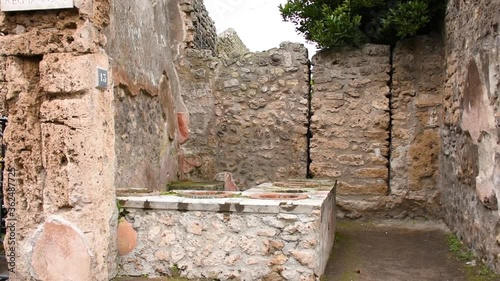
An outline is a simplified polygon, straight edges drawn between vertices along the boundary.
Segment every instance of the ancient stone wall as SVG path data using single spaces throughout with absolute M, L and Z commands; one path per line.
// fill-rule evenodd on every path
M 280 48 L 264 52 L 247 54 L 224 59 L 214 58 L 208 51 L 187 50 L 184 57 L 178 62 L 183 91 L 183 99 L 189 114 L 188 137 L 181 149 L 180 166 L 183 178 L 194 180 L 213 180 L 216 174 L 222 172 L 232 172 L 240 188 L 249 188 L 257 183 L 294 177 L 305 178 L 307 166 L 307 125 L 309 81 L 309 70 L 306 49 L 300 44 L 283 43 Z
M 185 15 L 184 25 L 187 32 L 185 39 L 187 47 L 202 50 L 210 50 L 215 54 L 216 50 L 217 34 L 214 21 L 210 17 L 202 0 L 183 0 L 178 2 Z
M 110 56 L 113 73 L 114 88 L 116 163 L 115 183 L 118 190 L 128 190 L 135 188 L 154 190 L 165 189 L 168 182 L 177 179 L 179 140 L 179 112 L 185 111 L 180 91 L 181 88 L 177 72 L 174 66 L 171 45 L 181 44 L 182 40 L 175 37 L 183 34 L 182 24 L 177 32 L 169 28 L 169 24 L 175 23 L 175 17 L 180 18 L 182 13 L 176 1 L 164 1 L 131 2 L 123 3 L 113 2 L 111 6 L 110 24 L 105 31 L 108 41 L 106 49 Z M 157 58 L 161 53 L 161 59 Z
M 77 8 L 60 10 L 0 13 L 0 84 L 4 114 L 8 116 L 9 122 L 6 129 L 5 142 L 7 146 L 4 189 L 5 200 L 10 208 L 7 220 L 9 227 L 4 244 L 11 272 L 9 280 L 107 280 L 116 274 L 115 253 L 116 214 L 114 180 L 114 119 L 112 107 L 113 94 L 111 89 L 97 89 L 97 67 L 108 69 L 108 57 L 102 48 L 106 41 L 99 32 L 108 23 L 109 1 L 76 1 Z
M 181 174 L 184 179 L 203 181 L 208 180 L 213 180 L 214 176 L 218 173 L 217 160 L 217 138 L 215 134 L 215 102 L 214 85 L 220 63 L 219 59 L 213 57 L 211 51 L 207 50 L 201 50 L 189 49 L 179 62 L 179 75 L 182 82 L 182 93 L 183 97 L 189 117 L 189 123 L 186 124 L 185 128 L 183 141 L 186 141 L 181 148 L 179 161 Z
M 306 49 L 302 44 L 290 43 L 282 43 L 280 47 L 269 51 L 249 54 L 224 61 L 219 70 L 220 72 L 215 84 L 215 107 L 216 124 L 214 133 L 217 138 L 217 170 L 233 173 L 240 188 L 248 188 L 260 183 L 295 177 L 304 178 L 306 174 L 307 160 L 307 137 L 309 82 L 309 62 Z
M 231 28 L 219 34 L 217 43 L 216 47 L 218 57 L 230 58 L 232 56 L 243 55 L 249 52 L 249 50 L 242 41 L 238 35 L 235 30 Z
M 449 1 L 446 20 L 446 63 L 447 69 L 442 132 L 441 187 L 444 218 L 450 227 L 473 248 L 475 253 L 500 272 L 500 213 L 498 209 L 498 199 L 500 195 L 500 85 L 499 81 L 500 67 L 500 39 L 498 27 L 500 17 L 499 0 L 484 0 L 467 3 L 460 1 Z
M 384 195 L 388 193 L 389 124 L 390 123 L 389 108 L 390 55 L 390 46 L 368 44 L 359 49 L 349 49 L 322 51 L 315 55 L 313 59 L 313 91 L 311 104 L 312 108 L 311 128 L 312 136 L 310 143 L 311 173 L 316 178 L 327 177 L 339 180 L 338 193 L 343 195 L 350 194 L 365 194 Z
M 397 43 L 393 53 L 393 68 L 391 96 L 391 117 L 392 115 L 390 166 L 390 184 L 391 194 L 403 197 L 410 201 L 416 202 L 431 213 L 436 213 L 438 194 L 440 142 L 441 105 L 443 96 L 444 72 L 444 50 L 442 41 L 438 38 L 433 38 L 422 36 Z
M 312 107 L 310 153 L 311 160 L 310 171 L 314 177 L 327 177 L 339 179 L 339 215 L 354 218 L 362 216 L 393 217 L 400 218 L 408 216 L 437 216 L 440 143 L 439 130 L 444 79 L 444 47 L 439 38 L 420 36 L 397 44 L 391 52 L 389 46 L 367 45 L 358 49 L 340 49 L 320 52 L 314 57 Z

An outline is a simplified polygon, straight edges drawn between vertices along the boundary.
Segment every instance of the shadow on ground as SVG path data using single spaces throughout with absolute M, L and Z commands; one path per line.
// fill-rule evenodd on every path
M 455 254 L 451 252 L 448 244 L 449 232 L 446 227 L 438 223 L 430 222 L 402 221 L 390 221 L 366 223 L 340 221 L 337 227 L 336 242 L 323 280 L 336 281 L 496 281 L 500 280 L 497 276 L 485 274 L 481 277 L 479 266 L 473 267 L 466 265 L 466 261 L 459 260 Z

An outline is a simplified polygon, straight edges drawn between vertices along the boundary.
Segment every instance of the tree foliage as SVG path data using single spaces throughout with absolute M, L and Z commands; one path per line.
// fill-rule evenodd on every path
M 414 36 L 421 33 L 426 33 L 442 18 L 446 0 L 288 0 L 286 4 L 278 6 L 284 20 L 294 23 L 298 32 L 303 34 L 307 40 L 317 43 L 318 47 L 323 48 L 335 47 L 345 45 L 357 45 L 367 42 L 393 44 L 398 40 Z

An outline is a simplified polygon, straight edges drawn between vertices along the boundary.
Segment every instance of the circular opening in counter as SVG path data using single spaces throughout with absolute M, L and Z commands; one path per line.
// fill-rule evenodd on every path
M 304 193 L 308 192 L 308 190 L 296 189 L 272 189 L 274 190 L 269 190 L 270 192 L 277 193 Z
M 177 191 L 178 195 L 182 197 L 202 199 L 219 198 L 225 198 L 232 197 L 236 194 L 232 193 L 223 191 Z
M 321 186 L 322 185 L 316 182 L 304 181 L 288 181 L 286 182 L 277 182 L 273 183 L 273 186 L 287 188 L 316 188 Z
M 305 194 L 301 194 L 281 193 L 260 193 L 256 194 L 252 194 L 248 196 L 253 199 L 274 200 L 298 200 L 305 199 L 309 198 L 309 196 Z

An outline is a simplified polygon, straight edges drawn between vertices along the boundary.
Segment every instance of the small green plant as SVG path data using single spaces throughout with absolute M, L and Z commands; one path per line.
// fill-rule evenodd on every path
M 126 217 L 129 213 L 124 207 L 124 202 L 120 200 L 118 200 L 117 199 L 116 204 L 118 211 L 118 221 L 122 220 L 121 219 Z
M 451 234 L 447 234 L 446 239 L 447 237 L 448 244 L 451 252 L 455 254 L 457 258 L 461 261 L 471 261 L 475 258 L 472 252 L 466 248 L 463 244 L 455 235 Z
M 179 195 L 175 192 L 171 191 L 164 191 L 160 192 L 160 195 L 165 196 L 172 196 Z
M 237 194 L 233 194 L 232 197 L 233 198 L 248 198 L 250 197 L 246 196 L 241 193 L 235 193 Z
M 180 277 L 180 269 L 177 264 L 175 264 L 171 267 L 170 268 L 170 273 L 171 277 Z
M 449 247 L 450 251 L 456 256 L 457 260 L 464 262 L 472 262 L 475 258 L 473 254 L 456 236 L 452 234 L 448 234 L 446 237 Z M 471 280 L 483 281 L 487 281 L 500 280 L 500 275 L 498 275 L 494 272 L 487 266 L 480 261 L 477 266 L 468 267 L 467 271 L 469 276 L 470 276 Z
M 498 275 L 491 270 L 488 266 L 484 265 L 483 264 L 477 272 L 477 275 L 480 276 L 488 278 L 494 278 L 498 280 L 500 277 L 500 275 Z

